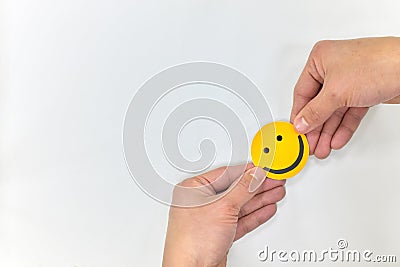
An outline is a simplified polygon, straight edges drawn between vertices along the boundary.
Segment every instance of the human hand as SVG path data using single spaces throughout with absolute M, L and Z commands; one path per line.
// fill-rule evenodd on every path
M 367 112 L 368 108 L 383 102 L 392 103 L 400 103 L 400 38 L 390 37 L 383 38 L 367 38 L 351 40 L 333 41 L 320 41 L 314 47 L 295 87 L 291 119 L 299 133 L 307 134 L 310 147 L 310 153 L 321 159 L 326 158 L 330 153 L 332 149 L 340 149 L 349 141 Z
M 212 200 L 220 192 L 227 190 L 225 195 L 211 203 L 196 207 L 170 207 L 169 221 L 165 245 L 163 267 L 176 266 L 226 266 L 227 254 L 233 242 L 239 239 L 271 218 L 275 213 L 277 208 L 276 203 L 284 197 L 285 193 L 284 185 L 285 181 L 266 179 L 264 170 L 251 164 L 243 166 L 222 167 L 196 177 L 189 178 L 178 185 L 197 189 L 193 193 L 195 198 L 201 198 L 207 202 Z M 189 196 L 185 192 L 182 196 L 178 186 L 174 192 L 174 198 L 193 198 L 193 195 Z

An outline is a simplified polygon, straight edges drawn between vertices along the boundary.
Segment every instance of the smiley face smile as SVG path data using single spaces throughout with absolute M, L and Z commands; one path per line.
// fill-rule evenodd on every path
M 253 163 L 266 171 L 268 178 L 280 180 L 289 178 L 297 174 L 305 165 L 308 159 L 309 150 L 309 146 L 305 135 L 299 134 L 295 131 L 293 125 L 287 122 L 275 122 L 263 126 L 256 134 L 252 141 L 251 152 Z
M 277 170 L 265 167 L 263 169 L 268 172 L 270 172 L 274 174 L 282 174 L 290 171 L 294 169 L 300 164 L 303 157 L 304 151 L 304 143 L 300 135 L 298 135 L 299 145 L 299 153 L 297 158 L 293 163 L 293 164 L 286 168 Z M 264 150 L 265 152 L 265 147 Z

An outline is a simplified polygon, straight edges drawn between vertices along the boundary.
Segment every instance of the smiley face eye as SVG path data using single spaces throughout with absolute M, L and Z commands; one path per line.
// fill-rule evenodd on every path
M 270 148 L 266 147 L 263 149 L 264 153 L 267 153 L 265 154 L 269 153 L 269 149 Z
M 277 136 L 277 141 L 282 141 L 283 137 L 280 135 Z

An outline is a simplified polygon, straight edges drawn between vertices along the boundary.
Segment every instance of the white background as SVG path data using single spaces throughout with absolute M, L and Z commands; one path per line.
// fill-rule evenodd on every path
M 124 114 L 132 96 L 144 81 L 166 67 L 188 61 L 199 60 L 219 62 L 235 68 L 249 76 L 265 94 L 277 119 L 289 119 L 292 89 L 313 44 L 320 39 L 336 39 L 366 36 L 400 35 L 400 2 L 396 0 L 278 1 L 176 1 L 35 0 L 1 0 L 0 6 L 0 266 L 97 266 L 159 266 L 161 262 L 168 208 L 143 194 L 131 178 L 125 165 L 122 150 L 122 127 Z M 272 249 L 314 249 L 318 251 L 336 246 L 338 238 L 345 238 L 353 249 L 370 249 L 379 254 L 400 254 L 399 176 L 398 169 L 400 141 L 399 107 L 379 106 L 371 110 L 355 137 L 345 149 L 335 153 L 325 161 L 311 159 L 302 173 L 287 183 L 287 196 L 273 219 L 235 244 L 230 253 L 229 266 L 277 266 L 257 261 L 257 252 L 267 245 Z

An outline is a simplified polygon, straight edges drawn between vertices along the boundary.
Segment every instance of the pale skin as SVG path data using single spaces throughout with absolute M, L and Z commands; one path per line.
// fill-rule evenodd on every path
M 264 170 L 257 168 L 252 164 L 247 164 L 243 169 L 238 166 L 228 167 L 222 167 L 205 174 L 185 180 L 180 185 L 188 187 L 196 187 L 207 184 L 219 179 L 219 185 L 213 186 L 204 198 L 215 195 L 215 191 L 219 191 L 216 186 L 225 188 L 231 186 L 227 194 L 218 200 L 206 205 L 199 207 L 184 208 L 171 206 L 163 262 L 163 267 L 186 266 L 226 266 L 228 252 L 234 241 L 239 239 L 268 220 L 276 213 L 277 207 L 276 203 L 284 197 L 285 193 L 284 185 L 285 181 L 266 179 Z
M 400 103 L 400 38 L 392 37 L 384 37 L 382 38 L 366 38 L 350 40 L 328 41 L 322 41 L 317 43 L 312 50 L 305 67 L 295 87 L 291 119 L 299 133 L 307 134 L 310 147 L 310 153 L 321 159 L 328 157 L 332 149 L 339 149 L 346 145 L 353 135 L 369 108 L 381 103 Z
M 400 38 L 387 37 L 383 38 L 367 38 L 351 40 L 318 42 L 314 47 L 295 87 L 291 119 L 298 132 L 306 134 L 310 145 L 310 153 L 321 159 L 328 157 L 332 149 L 340 149 L 350 140 L 369 108 L 381 103 L 400 103 Z M 231 189 L 224 197 L 209 204 L 194 208 L 171 207 L 164 254 L 163 266 L 226 266 L 227 255 L 233 242 L 269 220 L 276 213 L 276 203 L 285 196 L 284 181 L 265 179 L 265 172 L 249 163 L 243 173 L 234 168 L 222 177 L 220 186 Z M 189 187 L 194 187 L 211 183 L 222 174 L 227 167 L 223 167 L 200 176 L 185 180 L 182 184 Z M 208 195 L 201 195 L 207 197 L 221 190 L 208 190 Z

